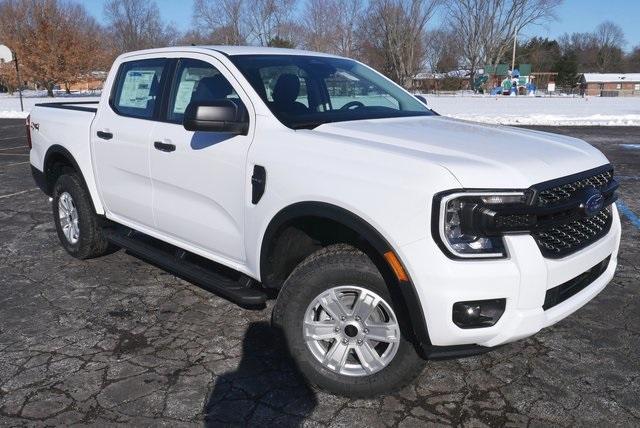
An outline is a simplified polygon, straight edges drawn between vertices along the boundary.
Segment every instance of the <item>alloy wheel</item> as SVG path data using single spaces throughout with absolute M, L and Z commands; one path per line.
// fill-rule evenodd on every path
M 80 233 L 78 221 L 78 212 L 74 201 L 71 195 L 67 192 L 63 192 L 58 199 L 58 210 L 61 228 L 65 237 L 70 244 L 75 244 L 78 242 Z
M 392 308 L 381 296 L 370 290 L 353 285 L 334 287 L 323 292 L 314 299 L 306 310 L 303 325 L 303 337 L 310 352 L 323 366 L 339 374 L 350 376 L 367 376 L 382 370 L 392 361 L 398 350 L 400 343 L 400 330 L 397 318 Z

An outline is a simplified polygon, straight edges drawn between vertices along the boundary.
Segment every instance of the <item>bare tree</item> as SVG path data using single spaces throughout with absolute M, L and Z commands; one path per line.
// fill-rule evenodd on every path
M 559 42 L 563 55 L 570 55 L 574 57 L 577 63 L 578 69 L 583 72 L 621 72 L 625 69 L 623 48 L 626 43 L 624 33 L 618 25 L 609 21 L 605 21 L 596 27 L 596 29 L 592 32 L 565 34 L 560 37 Z
M 114 44 L 113 48 L 118 53 L 149 48 L 166 46 L 174 44 L 180 34 L 172 25 L 163 23 L 155 1 L 141 0 L 108 0 L 104 6 L 105 15 L 111 30 L 111 39 Z
M 624 54 L 623 49 L 626 42 L 624 33 L 620 26 L 610 21 L 604 21 L 596 27 L 594 35 L 599 47 L 597 62 L 598 70 L 602 72 L 623 71 L 624 66 L 623 61 Z
M 337 22 L 336 18 L 341 12 L 337 0 L 308 0 L 305 6 L 302 16 L 302 20 L 304 24 L 304 47 L 311 50 L 332 53 L 337 43 Z
M 251 37 L 261 46 L 268 46 L 271 40 L 277 38 L 284 39 L 283 28 L 290 23 L 296 7 L 297 0 L 253 0 L 250 5 L 247 5 L 247 23 Z
M 443 27 L 438 29 L 425 32 L 425 63 L 432 72 L 448 72 L 458 68 L 461 48 L 455 34 L 449 29 Z
M 497 65 L 503 58 L 505 54 L 512 44 L 515 37 L 529 26 L 542 23 L 555 17 L 554 12 L 563 0 L 456 0 L 448 3 L 448 13 L 450 28 L 455 31 L 463 47 L 464 57 L 471 72 L 472 81 L 477 69 L 484 64 Z
M 296 22 L 295 18 L 285 22 L 279 26 L 278 35 L 269 42 L 267 46 L 275 46 L 274 41 L 278 40 L 281 47 L 297 48 L 304 45 L 305 39 L 305 29 L 304 24 Z
M 336 26 L 335 31 L 336 36 L 335 39 L 334 53 L 347 57 L 359 57 L 358 50 L 357 30 L 361 17 L 364 12 L 364 4 L 363 0 L 335 0 L 337 10 L 339 11 L 335 19 Z
M 301 15 L 303 40 L 302 45 L 308 49 L 351 57 L 355 57 L 358 44 L 357 33 L 358 25 L 364 11 L 363 0 L 307 0 Z
M 597 26 L 595 30 L 595 37 L 600 47 L 613 47 L 622 48 L 626 43 L 624 32 L 620 26 L 611 21 L 604 21 Z
M 492 21 L 492 31 L 488 32 L 489 37 L 485 41 L 487 51 L 491 65 L 497 65 L 511 46 L 514 39 L 520 33 L 529 26 L 548 21 L 555 18 L 554 12 L 563 0 L 492 0 L 493 6 L 490 10 Z
M 424 34 L 427 24 L 432 17 L 440 0 L 371 0 L 362 29 L 361 36 L 364 48 L 367 52 L 371 63 L 379 67 L 397 83 L 408 86 L 412 77 L 422 68 L 424 57 Z
M 489 6 L 489 2 L 485 0 L 461 0 L 457 2 L 450 2 L 447 4 L 448 22 L 451 29 L 455 35 L 458 44 L 461 48 L 461 53 L 470 71 L 471 82 L 473 81 L 476 72 L 486 60 L 487 56 L 485 41 L 490 30 L 491 22 L 488 12 Z
M 242 45 L 247 43 L 247 30 L 244 24 L 245 20 L 245 2 L 242 0 L 194 0 L 193 19 L 199 30 L 199 38 L 211 43 L 230 45 Z

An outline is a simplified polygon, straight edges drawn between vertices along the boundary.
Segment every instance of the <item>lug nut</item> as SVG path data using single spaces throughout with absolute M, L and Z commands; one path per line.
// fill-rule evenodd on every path
M 349 343 L 349 340 L 345 338 L 344 338 L 342 342 L 344 343 L 342 344 L 346 344 L 345 345 Z
M 346 317 L 345 316 L 341 316 L 341 321 L 345 321 L 346 319 Z
M 369 332 L 370 331 L 366 328 L 363 330 L 365 334 L 368 334 Z
M 362 319 L 358 316 L 355 316 L 355 321 L 359 321 Z
M 334 330 L 336 333 L 340 331 L 340 328 L 339 327 L 335 327 Z
M 363 341 L 362 339 L 358 339 L 357 342 L 358 345 L 362 345 Z

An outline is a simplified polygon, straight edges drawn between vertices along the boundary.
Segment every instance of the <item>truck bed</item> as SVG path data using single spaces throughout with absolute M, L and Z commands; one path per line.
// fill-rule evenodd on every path
M 54 102 L 37 104 L 32 110 L 30 116 L 30 123 L 32 146 L 30 153 L 30 161 L 32 166 L 39 171 L 44 172 L 45 161 L 50 149 L 63 153 L 70 153 L 78 164 L 78 168 L 82 174 L 91 193 L 98 200 L 91 160 L 91 127 L 98 110 L 98 102 L 94 101 Z

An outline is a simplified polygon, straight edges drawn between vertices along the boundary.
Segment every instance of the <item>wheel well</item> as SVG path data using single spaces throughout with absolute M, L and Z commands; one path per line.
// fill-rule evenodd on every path
M 357 215 L 334 205 L 317 202 L 303 202 L 286 207 L 274 217 L 266 231 L 262 242 L 260 258 L 261 279 L 264 286 L 273 289 L 280 289 L 287 278 L 300 262 L 319 249 L 332 244 L 343 243 L 351 245 L 364 252 L 376 266 L 386 282 L 395 305 L 408 317 L 414 340 L 425 347 L 431 346 L 425 318 L 418 294 L 411 279 L 399 280 L 385 258 L 385 254 L 390 251 L 397 257 L 392 247 L 378 231 Z
M 262 269 L 261 275 L 263 284 L 267 287 L 279 289 L 297 265 L 314 252 L 322 248 L 333 244 L 342 243 L 351 245 L 359 249 L 373 259 L 381 259 L 370 244 L 357 232 L 349 227 L 335 220 L 316 216 L 303 216 L 291 220 L 280 226 L 272 238 L 266 243 L 267 247 L 266 252 L 262 255 L 267 258 L 261 263 Z
M 43 170 L 46 187 L 46 193 L 50 196 L 53 192 L 53 188 L 57 180 L 62 174 L 70 172 L 75 172 L 81 175 L 80 171 L 76 163 L 68 152 L 62 148 L 56 148 L 55 146 L 50 149 L 45 158 Z M 84 181 L 83 177 L 80 178 Z

